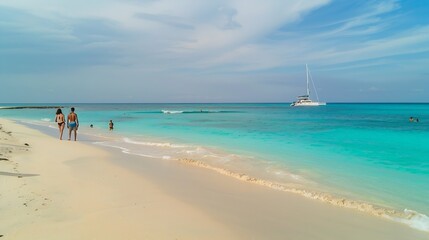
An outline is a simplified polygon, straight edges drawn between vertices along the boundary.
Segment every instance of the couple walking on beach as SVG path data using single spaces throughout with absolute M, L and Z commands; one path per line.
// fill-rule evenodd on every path
M 78 117 L 76 113 L 75 112 L 75 108 L 73 107 L 72 106 L 71 111 L 68 115 L 67 120 L 67 127 L 69 130 L 69 136 L 68 140 L 71 140 L 71 135 L 73 131 L 74 133 L 74 141 L 76 141 L 78 127 L 79 125 Z M 62 137 L 65 125 L 66 124 L 64 114 L 63 115 L 61 108 L 57 109 L 55 121 L 58 125 L 60 133 L 60 140 L 62 140 Z

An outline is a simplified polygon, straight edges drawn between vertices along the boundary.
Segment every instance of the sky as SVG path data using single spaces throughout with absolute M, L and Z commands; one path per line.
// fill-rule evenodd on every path
M 311 90 L 314 99 L 316 91 L 321 102 L 429 102 L 429 0 L 266 0 L 262 1 L 248 0 L 72 0 L 0 0 L 0 103 L 60 103 L 169 102 L 290 102 L 306 92 L 306 75 L 305 64 L 308 64 L 317 91 Z

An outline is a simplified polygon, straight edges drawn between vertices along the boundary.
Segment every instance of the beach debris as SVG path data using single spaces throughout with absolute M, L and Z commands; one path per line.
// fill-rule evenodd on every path
M 25 146 L 29 146 L 29 144 L 28 143 L 24 143 Z
M 9 161 L 9 159 L 5 158 L 0 158 L 0 161 Z
M 5 235 L 1 235 L 0 233 L 0 237 L 3 237 Z

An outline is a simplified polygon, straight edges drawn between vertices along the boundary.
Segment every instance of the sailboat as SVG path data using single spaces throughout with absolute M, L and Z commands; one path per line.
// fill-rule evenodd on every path
M 296 101 L 291 104 L 290 106 L 295 106 L 293 107 L 302 106 L 323 106 L 327 104 L 324 102 L 319 102 L 319 101 L 316 89 L 314 86 L 314 84 L 311 78 L 311 75 L 308 68 L 307 63 L 306 65 L 307 84 L 307 90 L 306 95 L 298 96 Z M 310 99 L 309 80 L 311 80 L 316 94 L 317 101 L 314 101 Z

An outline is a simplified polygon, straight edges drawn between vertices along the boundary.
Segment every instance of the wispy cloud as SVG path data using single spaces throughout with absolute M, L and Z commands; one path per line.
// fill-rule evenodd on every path
M 321 65 L 329 65 L 360 62 L 360 61 L 391 57 L 398 55 L 413 54 L 427 51 L 429 47 L 428 30 L 429 25 L 421 25 L 408 28 L 394 28 L 400 22 L 402 13 L 397 12 L 400 8 L 398 1 L 377 2 L 363 5 L 359 11 L 351 11 L 356 15 L 347 15 L 345 19 L 335 19 L 334 23 L 324 24 L 318 29 L 313 24 L 310 29 L 306 31 L 306 25 L 302 25 L 302 30 L 296 30 L 300 26 L 293 28 L 301 34 L 291 34 L 286 26 L 281 32 L 273 32 L 274 40 L 256 42 L 254 45 L 241 46 L 232 52 L 227 53 L 222 57 L 218 56 L 218 64 L 225 63 L 229 64 L 244 59 L 242 63 L 247 62 L 246 67 L 240 68 L 244 71 L 259 70 L 270 67 L 275 68 L 280 66 L 301 65 L 307 62 L 317 63 Z M 252 59 L 258 59 L 259 61 L 252 64 Z

